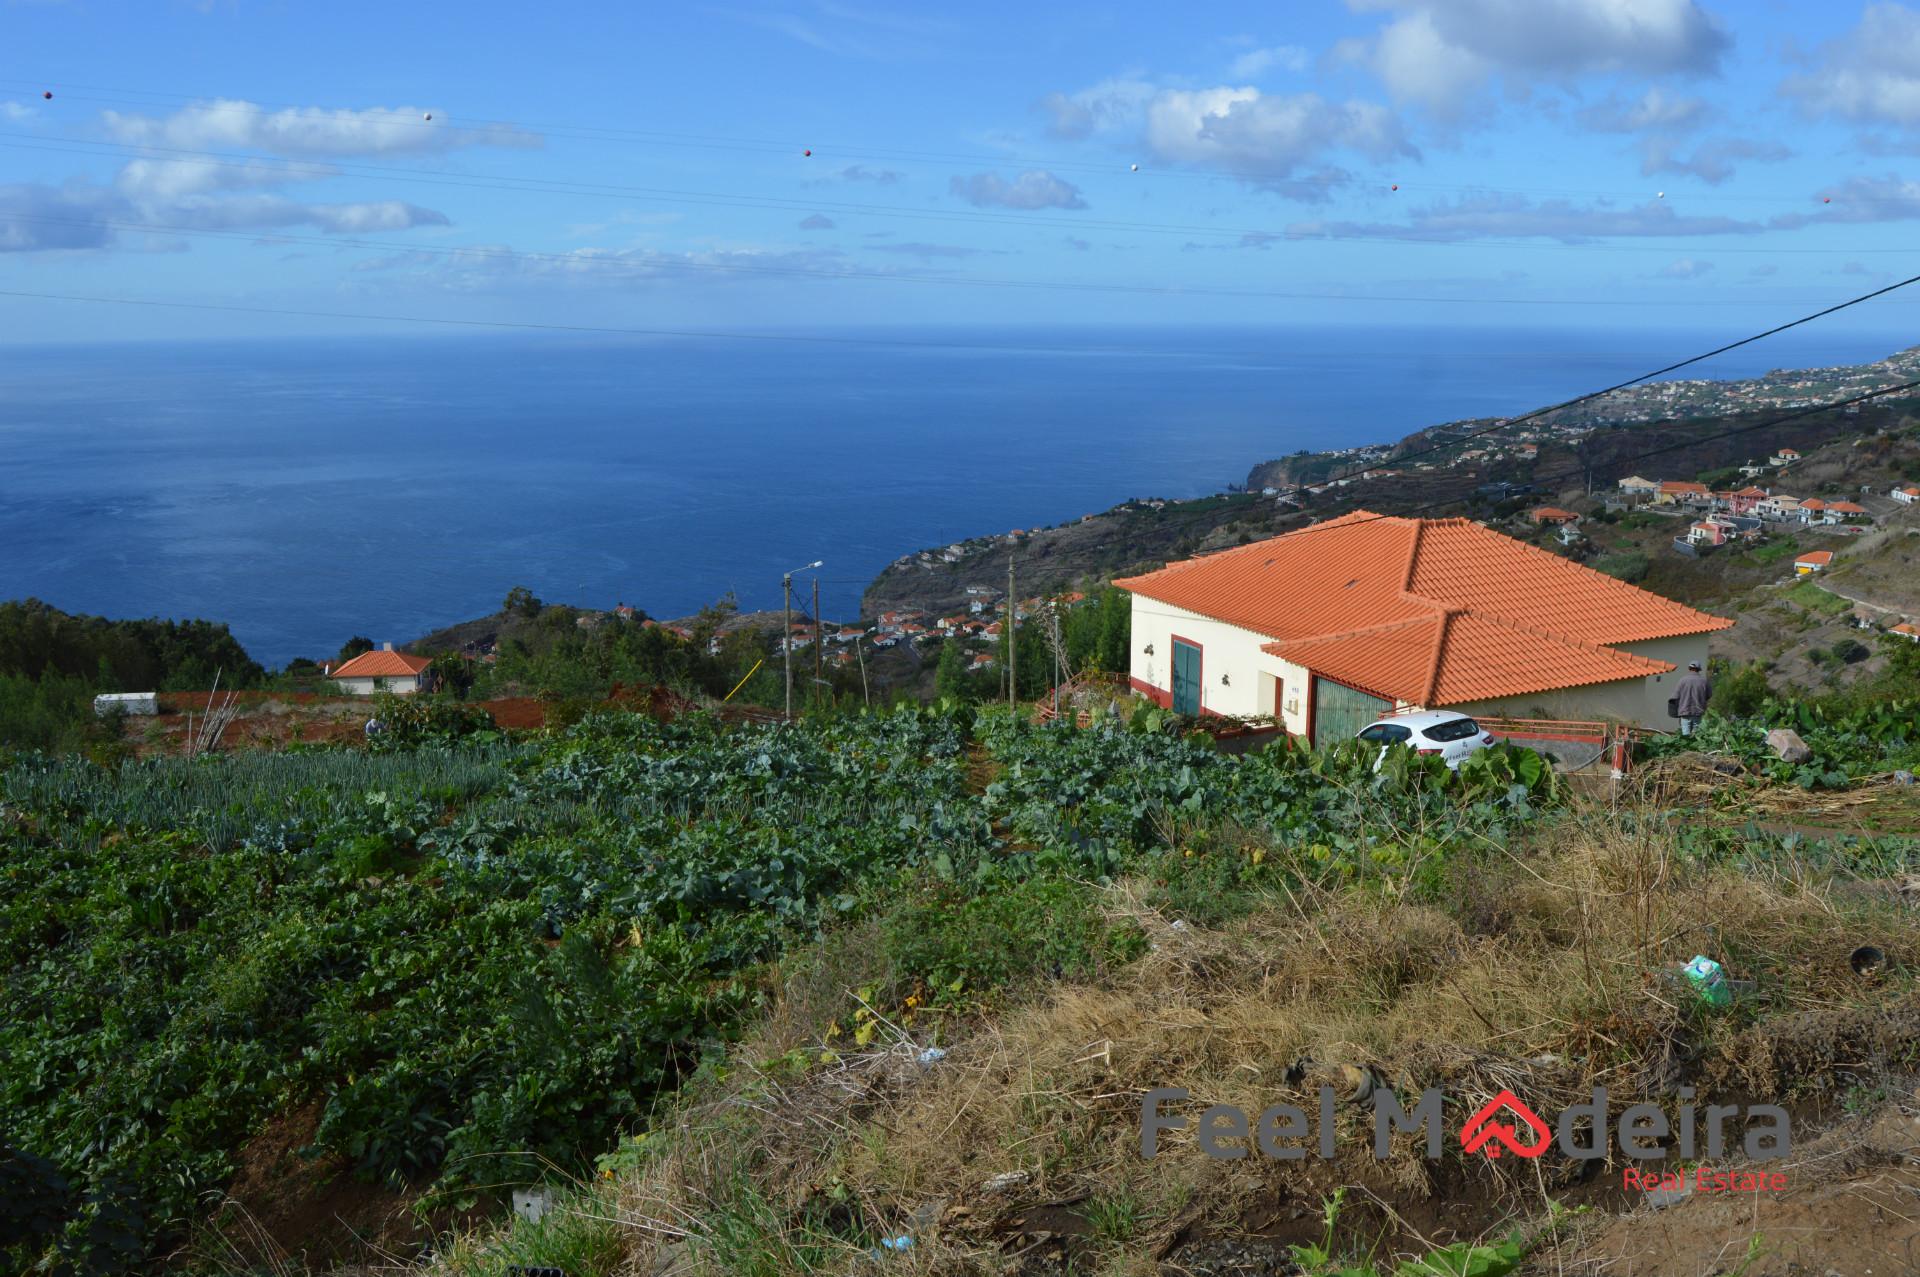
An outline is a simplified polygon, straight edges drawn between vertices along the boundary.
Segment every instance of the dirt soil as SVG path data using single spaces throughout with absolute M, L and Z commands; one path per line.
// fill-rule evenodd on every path
M 1665 1208 L 1646 1204 L 1613 1221 L 1574 1250 L 1564 1270 L 1540 1263 L 1537 1269 L 1575 1274 L 1632 1274 L 1636 1277 L 1687 1277 L 1739 1273 L 1744 1277 L 1817 1277 L 1920 1273 L 1920 1096 L 1910 1094 L 1828 1132 L 1799 1150 L 1782 1165 L 1789 1185 L 1781 1192 L 1734 1194 L 1692 1193 Z
M 346 1159 L 334 1155 L 312 1160 L 300 1152 L 314 1141 L 322 1106 L 317 1100 L 276 1117 L 236 1154 L 237 1171 L 226 1201 L 213 1220 L 213 1236 L 200 1247 L 223 1252 L 231 1271 L 280 1268 L 291 1259 L 299 1271 L 317 1271 L 338 1263 L 377 1261 L 387 1255 L 413 1255 L 427 1239 L 430 1231 L 410 1213 L 410 1196 L 356 1177 Z

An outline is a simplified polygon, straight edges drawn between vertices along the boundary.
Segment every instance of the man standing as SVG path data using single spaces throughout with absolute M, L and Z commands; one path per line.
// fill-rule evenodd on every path
M 1683 736 L 1691 736 L 1700 724 L 1711 696 L 1711 683 L 1702 672 L 1701 662 L 1689 662 L 1688 672 L 1679 682 L 1676 689 L 1675 703 L 1676 713 L 1680 721 L 1680 731 Z

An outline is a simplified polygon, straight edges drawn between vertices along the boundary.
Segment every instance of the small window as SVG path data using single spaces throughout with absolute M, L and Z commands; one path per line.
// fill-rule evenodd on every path
M 1479 733 L 1480 729 L 1476 721 L 1470 718 L 1463 717 L 1427 728 L 1423 733 L 1426 738 L 1440 742 L 1450 742 L 1465 739 Z

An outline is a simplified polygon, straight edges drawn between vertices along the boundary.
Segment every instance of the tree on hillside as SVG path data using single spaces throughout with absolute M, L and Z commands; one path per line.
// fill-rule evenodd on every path
M 544 604 L 526 586 L 515 586 L 506 594 L 501 611 L 511 615 L 516 615 L 529 619 L 538 617 Z
M 364 636 L 354 636 L 343 644 L 338 655 L 338 660 L 343 663 L 352 659 L 357 656 L 373 650 L 375 645 L 371 639 Z
M 957 639 L 949 638 L 943 642 L 935 670 L 935 697 L 966 701 L 974 699 L 973 680 L 967 670 L 968 661 L 962 645 Z

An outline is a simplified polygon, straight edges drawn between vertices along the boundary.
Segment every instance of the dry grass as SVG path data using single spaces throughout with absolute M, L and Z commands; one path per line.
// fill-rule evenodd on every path
M 1104 986 L 1062 985 L 999 1022 L 972 1025 L 943 1061 L 922 1066 L 913 1034 L 889 1024 L 871 1050 L 801 1070 L 747 1064 L 821 1051 L 823 1026 L 846 1013 L 861 949 L 858 939 L 793 983 L 729 1080 L 679 1111 L 678 1132 L 640 1172 L 599 1190 L 600 1209 L 622 1222 L 631 1246 L 624 1271 L 651 1274 L 666 1251 L 694 1272 L 852 1272 L 870 1264 L 863 1246 L 836 1239 L 914 1230 L 914 1249 L 888 1259 L 888 1272 L 1018 1271 L 1076 1248 L 1118 1274 L 1208 1236 L 1315 1234 L 1322 1196 L 1346 1184 L 1362 1207 L 1351 1218 L 1389 1249 L 1417 1249 L 1540 1212 L 1570 1166 L 1473 1158 L 1428 1162 L 1407 1135 L 1377 1164 L 1358 1108 L 1342 1110 L 1341 1156 L 1329 1163 L 1205 1159 L 1187 1131 L 1167 1134 L 1155 1161 L 1138 1154 L 1140 1096 L 1154 1086 L 1186 1088 L 1198 1103 L 1233 1104 L 1252 1114 L 1283 1100 L 1312 1111 L 1319 1080 L 1358 1068 L 1401 1091 L 1443 1086 L 1452 1122 L 1505 1087 L 1552 1112 L 1604 1084 L 1617 1105 L 1686 1084 L 1754 1098 L 1832 1082 L 1836 1065 L 1892 1071 L 1910 1064 L 1920 1030 L 1906 978 L 1866 985 L 1847 968 L 1846 955 L 1866 935 L 1890 952 L 1920 955 L 1920 920 L 1898 891 L 1835 890 L 1824 876 L 1791 864 L 1770 874 L 1683 866 L 1651 822 L 1618 821 L 1597 808 L 1571 815 L 1527 854 L 1462 855 L 1430 904 L 1371 888 L 1306 889 L 1219 931 L 1174 924 L 1126 883 L 1111 891 L 1111 908 L 1144 928 L 1153 948 Z M 1705 1016 L 1663 971 L 1697 953 L 1715 954 L 1757 990 L 1730 1014 Z M 734 1236 L 743 1226 L 764 1236 L 750 1255 Z

